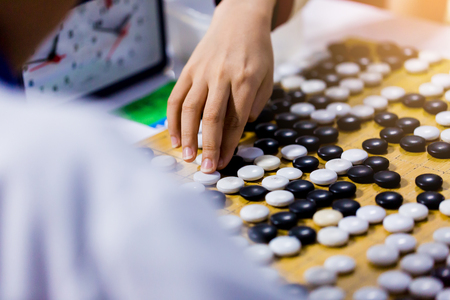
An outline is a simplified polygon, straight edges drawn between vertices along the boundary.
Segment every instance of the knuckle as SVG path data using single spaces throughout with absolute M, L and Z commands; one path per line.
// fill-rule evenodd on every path
M 183 109 L 183 113 L 189 113 L 187 114 L 195 113 L 198 109 L 198 105 L 195 104 L 197 103 L 190 101 L 185 101 L 183 104 L 182 111 Z
M 218 124 L 221 120 L 221 116 L 219 112 L 217 111 L 208 111 L 203 114 L 203 118 L 202 119 L 204 124 Z
M 231 115 L 226 118 L 224 125 L 227 130 L 231 131 L 239 129 L 243 126 L 243 122 L 238 116 L 234 115 Z

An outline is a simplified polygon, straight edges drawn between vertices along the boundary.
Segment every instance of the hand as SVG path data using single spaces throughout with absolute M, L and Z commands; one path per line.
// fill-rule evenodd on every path
M 273 82 L 273 55 L 270 34 L 274 0 L 225 0 L 217 7 L 210 28 L 191 56 L 170 96 L 168 104 L 168 124 L 173 147 L 183 146 L 183 159 L 191 163 L 197 156 L 197 137 L 200 121 L 203 120 L 203 150 L 201 170 L 207 174 L 223 168 L 228 164 L 241 137 L 245 124 L 255 120 L 264 107 L 271 94 Z

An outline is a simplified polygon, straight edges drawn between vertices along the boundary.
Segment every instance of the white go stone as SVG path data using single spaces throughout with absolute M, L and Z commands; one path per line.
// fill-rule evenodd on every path
M 383 226 L 387 231 L 392 233 L 409 232 L 414 228 L 414 222 L 413 218 L 405 216 L 398 214 L 391 214 L 384 218 L 383 222 Z
M 326 109 L 335 113 L 337 117 L 345 116 L 345 115 L 349 114 L 351 110 L 351 106 L 349 104 L 345 103 L 341 103 L 335 102 L 337 103 L 331 103 L 328 105 Z
M 249 246 L 250 245 L 249 241 L 242 236 L 233 236 L 231 237 L 230 238 L 231 242 L 234 243 L 237 247 L 241 248 L 245 248 Z
M 414 276 L 422 275 L 427 273 L 433 268 L 434 264 L 434 260 L 429 256 L 424 254 L 412 253 L 414 254 L 409 254 L 402 258 L 400 262 L 400 267 L 402 270 L 407 272 Z
M 266 265 L 270 264 L 273 260 L 274 259 L 274 255 L 272 251 L 268 245 L 264 244 L 254 244 L 256 245 L 252 245 L 245 249 L 244 254 L 248 259 L 255 263 L 259 265 Z
M 252 204 L 250 205 L 244 206 L 240 211 L 240 215 L 241 219 L 249 223 L 256 223 L 261 222 L 267 219 L 269 215 L 269 209 L 265 206 L 258 204 Z
M 297 75 L 290 75 L 292 76 L 283 77 L 285 78 L 281 79 L 281 85 L 284 89 L 289 90 L 295 90 L 300 89 L 301 85 L 305 80 L 305 78 L 301 76 Z
M 355 259 L 349 256 L 343 255 L 336 255 L 330 257 L 326 259 L 324 263 L 324 267 L 329 270 L 338 274 L 347 274 L 354 271 L 355 267 L 356 267 L 356 263 Z
M 368 65 L 366 71 L 369 72 L 373 72 L 382 74 L 385 77 L 391 73 L 391 68 L 389 64 L 383 62 L 380 62 L 376 63 L 372 63 Z
M 202 133 L 198 133 L 197 140 L 198 144 L 198 148 L 201 149 L 203 148 L 203 144 Z
M 446 288 L 446 289 L 441 290 L 436 296 L 435 300 L 450 300 L 450 288 Z
M 339 86 L 342 87 L 349 89 L 350 93 L 353 95 L 358 94 L 362 92 L 364 88 L 364 81 L 358 78 L 345 78 L 341 80 Z
M 415 279 L 410 283 L 409 288 L 409 292 L 412 296 L 417 297 L 423 299 L 434 299 L 439 292 L 443 289 L 443 283 L 439 279 L 429 276 L 425 277 L 420 277 Z
M 327 227 L 320 230 L 319 231 L 317 235 L 317 241 L 321 244 L 328 247 L 339 247 L 344 245 L 348 243 L 349 237 L 349 233 L 337 227 L 330 226 L 332 227 Z
M 309 103 L 295 103 L 297 104 L 293 104 L 290 108 L 290 112 L 301 117 L 309 117 L 314 110 L 315 112 L 315 106 Z
M 341 229 L 348 232 L 351 235 L 360 235 L 367 232 L 369 225 L 368 221 L 362 219 L 355 216 L 347 216 L 339 221 L 338 226 Z
M 443 243 L 435 242 L 427 242 L 429 243 L 424 243 L 422 244 L 418 247 L 416 252 L 418 253 L 427 255 L 434 259 L 435 262 L 440 262 L 445 261 L 445 260 L 449 254 L 449 250 L 447 245 Z
M 449 199 L 442 201 L 439 206 L 439 209 L 441 213 L 447 216 L 450 216 L 450 199 Z
M 391 270 L 393 271 L 388 271 L 383 273 L 378 277 L 377 281 L 378 285 L 386 290 L 390 293 L 395 294 L 400 294 L 406 292 L 408 289 L 408 287 L 412 280 L 412 277 L 408 274 L 404 272 L 396 270 Z
M 206 190 L 205 186 L 202 184 L 198 182 L 189 182 L 181 185 L 180 188 L 181 189 L 184 191 L 195 194 L 200 194 Z
M 242 219 L 235 215 L 223 215 L 218 217 L 218 222 L 221 228 L 223 229 L 229 234 L 235 235 L 240 233 L 243 226 L 243 222 Z
M 331 159 L 333 160 L 329 160 L 325 165 L 325 169 L 327 169 L 336 172 L 337 175 L 345 175 L 347 172 L 353 165 L 350 161 L 343 159 Z
M 321 169 L 311 172 L 310 177 L 310 181 L 318 185 L 329 185 L 337 181 L 338 175 L 337 177 L 337 173 L 331 170 L 327 169 Z
M 380 93 L 382 96 L 388 99 L 388 101 L 396 101 L 400 99 L 404 96 L 405 96 L 406 92 L 403 88 L 396 86 L 390 86 L 382 89 Z
M 307 299 L 310 300 L 344 300 L 346 295 L 344 291 L 341 288 L 333 286 L 322 286 L 310 292 Z
M 404 216 L 413 218 L 415 222 L 416 221 L 421 221 L 427 218 L 429 212 L 428 208 L 424 205 L 420 203 L 406 203 L 402 205 L 401 205 L 398 211 L 399 214 Z
M 330 209 L 324 209 L 316 212 L 313 216 L 313 220 L 315 224 L 321 227 L 326 227 L 338 225 L 339 221 L 343 219 L 343 217 L 342 213 L 336 210 Z
M 377 111 L 382 111 L 386 109 L 388 105 L 388 99 L 382 96 L 376 95 L 372 95 L 367 97 L 363 100 L 363 104 L 374 108 Z
M 157 156 L 152 159 L 151 162 L 152 167 L 153 167 L 159 171 L 167 172 L 171 172 L 172 171 L 176 168 L 177 164 L 177 162 L 175 158 L 171 156 L 167 155 L 160 155 L 162 156 Z
M 295 75 L 301 72 L 302 70 L 302 68 L 296 64 L 295 64 L 291 62 L 287 62 L 289 63 L 284 63 L 277 66 L 276 71 L 282 78 L 289 76 Z
M 369 206 L 364 206 L 359 208 L 356 213 L 357 217 L 367 221 L 371 224 L 377 224 L 382 222 L 386 215 L 386 213 L 385 209 L 379 206 L 373 205 L 367 205 Z
M 299 169 L 292 167 L 284 167 L 286 168 L 282 168 L 277 171 L 276 175 L 282 176 L 290 180 L 295 180 L 301 178 L 301 177 L 303 174 L 303 172 Z
M 202 163 L 202 154 L 198 154 L 195 160 L 195 162 L 197 165 L 201 165 Z
M 440 135 L 441 140 L 445 142 L 450 143 L 450 129 L 446 129 L 442 131 Z
M 441 62 L 443 58 L 442 55 L 437 52 L 429 50 L 423 50 L 419 52 L 418 57 L 418 58 L 428 62 L 430 64 L 435 64 Z
M 323 93 L 327 87 L 325 82 L 323 80 L 315 79 L 305 80 L 301 85 L 301 89 L 305 94 L 310 95 L 314 95 Z
M 339 102 L 343 101 L 347 101 L 350 95 L 350 90 L 347 88 L 336 86 L 332 86 L 334 87 L 327 88 L 325 91 L 325 96 L 329 97 L 332 101 L 336 101 Z
M 268 281 L 272 283 L 279 284 L 283 283 L 283 280 L 278 271 L 270 267 L 260 267 L 262 268 L 258 268 L 258 270 L 259 274 Z
M 359 149 L 350 149 L 345 151 L 344 151 L 341 156 L 341 159 L 347 160 L 351 162 L 353 165 L 357 165 L 361 164 L 368 158 L 368 154 L 365 150 Z
M 444 90 L 442 87 L 429 82 L 428 83 L 424 83 L 419 86 L 419 93 L 424 96 L 427 97 L 437 97 L 441 96 L 444 92 Z
M 298 254 L 301 248 L 301 244 L 299 240 L 297 238 L 289 236 L 279 236 L 277 237 L 276 237 L 270 241 L 269 246 L 273 253 L 278 256 L 283 257 L 289 256 L 293 256 Z
M 316 122 L 321 125 L 325 125 L 328 124 L 333 123 L 336 117 L 336 115 L 334 112 L 324 109 L 320 109 L 312 112 L 310 116 L 312 120 Z
M 353 300 L 388 300 L 389 295 L 388 294 L 385 290 L 381 289 L 382 288 L 366 286 L 357 290 L 353 295 Z
M 437 127 L 433 126 L 420 126 L 414 129 L 414 135 L 422 137 L 427 141 L 432 141 L 438 139 L 440 136 L 440 131 Z
M 255 147 L 246 147 L 238 150 L 237 155 L 243 158 L 245 162 L 249 163 L 253 163 L 254 160 L 259 157 L 264 155 L 264 151 L 259 148 Z
M 424 73 L 428 71 L 430 67 L 428 62 L 422 59 L 414 58 L 413 58 L 405 61 L 404 66 L 408 73 L 415 74 Z
M 383 75 L 381 73 L 373 72 L 364 72 L 359 74 L 359 78 L 364 82 L 365 86 L 370 87 L 372 87 L 377 86 L 381 84 L 383 79 Z
M 217 171 L 214 172 L 210 174 L 207 174 L 200 171 L 199 171 L 194 174 L 193 178 L 195 182 L 198 182 L 202 184 L 207 186 L 216 184 L 221 177 L 220 173 Z
M 200 123 L 198 133 L 202 133 L 202 126 L 203 128 L 202 124 L 202 120 L 200 120 Z
M 402 254 L 411 252 L 415 250 L 417 243 L 417 241 L 415 237 L 409 234 L 403 233 L 395 233 L 397 234 L 392 234 L 388 236 L 385 240 L 385 244 L 395 248 L 399 250 Z
M 450 91 L 446 91 L 444 95 L 444 98 L 445 100 L 450 102 Z
M 353 107 L 352 106 L 351 114 L 361 119 L 362 120 L 368 120 L 373 118 L 375 111 L 375 110 L 373 107 L 365 105 L 357 105 Z
M 266 203 L 272 206 L 277 207 L 285 207 L 294 202 L 295 198 L 292 192 L 284 190 L 277 190 L 275 191 L 269 192 L 265 197 Z
M 279 190 L 280 190 L 284 189 L 289 182 L 289 181 L 290 180 L 285 177 L 277 175 L 273 175 L 267 177 L 262 180 L 261 185 L 270 191 Z
M 254 164 L 261 167 L 266 171 L 272 171 L 278 169 L 281 163 L 281 159 L 273 155 L 262 155 L 255 159 Z
M 441 111 L 443 112 L 439 112 L 435 117 L 436 122 L 441 125 L 444 126 L 450 126 L 450 111 Z
M 281 151 L 282 156 L 284 159 L 292 161 L 299 157 L 306 156 L 308 152 L 306 148 L 303 146 L 294 144 L 292 145 L 288 145 L 282 148 Z
M 450 89 L 450 74 L 446 74 L 440 73 L 441 74 L 436 74 L 431 77 L 431 82 L 436 85 L 443 87 L 446 90 Z
M 360 67 L 357 63 L 351 62 L 342 62 L 335 66 L 336 73 L 344 77 L 353 77 L 357 75 L 361 70 L 360 71 Z
M 450 227 L 442 227 L 434 231 L 433 236 L 434 241 L 438 242 L 443 243 L 449 246 L 450 244 Z
M 381 245 L 375 245 L 369 248 L 366 253 L 366 258 L 367 256 L 368 261 L 377 266 L 382 266 L 382 267 L 394 265 L 398 260 L 399 258 L 399 252 L 396 248 L 383 244 L 379 244 Z
M 334 285 L 337 279 L 336 273 L 325 268 L 321 266 L 316 266 L 308 269 L 303 274 L 305 282 L 311 285 L 315 286 Z
M 262 167 L 254 165 L 249 165 L 243 167 L 239 169 L 237 174 L 240 179 L 247 181 L 255 181 L 260 179 L 264 177 L 264 170 Z
M 219 180 L 216 185 L 217 189 L 225 194 L 233 194 L 238 192 L 245 184 L 245 183 L 242 178 L 231 176 L 230 177 L 226 177 Z

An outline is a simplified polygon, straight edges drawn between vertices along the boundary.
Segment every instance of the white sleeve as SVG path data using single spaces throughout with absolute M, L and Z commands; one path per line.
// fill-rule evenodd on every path
M 277 288 L 264 280 L 253 265 L 243 258 L 241 251 L 231 244 L 216 222 L 214 213 L 202 199 L 181 193 L 169 177 L 151 172 L 147 159 L 126 145 L 108 128 L 108 121 L 75 108 L 65 110 L 0 103 L 0 299 L 66 299 L 191 299 L 195 300 L 256 299 L 287 299 L 279 294 Z

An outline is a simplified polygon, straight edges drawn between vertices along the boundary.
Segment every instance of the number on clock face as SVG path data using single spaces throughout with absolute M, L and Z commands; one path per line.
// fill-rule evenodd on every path
M 61 25 L 35 53 L 23 69 L 23 76 L 27 96 L 38 97 L 45 95 L 56 95 L 63 98 L 75 98 L 105 87 L 144 70 L 150 67 L 161 59 L 159 24 L 156 0 L 92 0 L 84 3 L 73 9 L 68 17 Z

